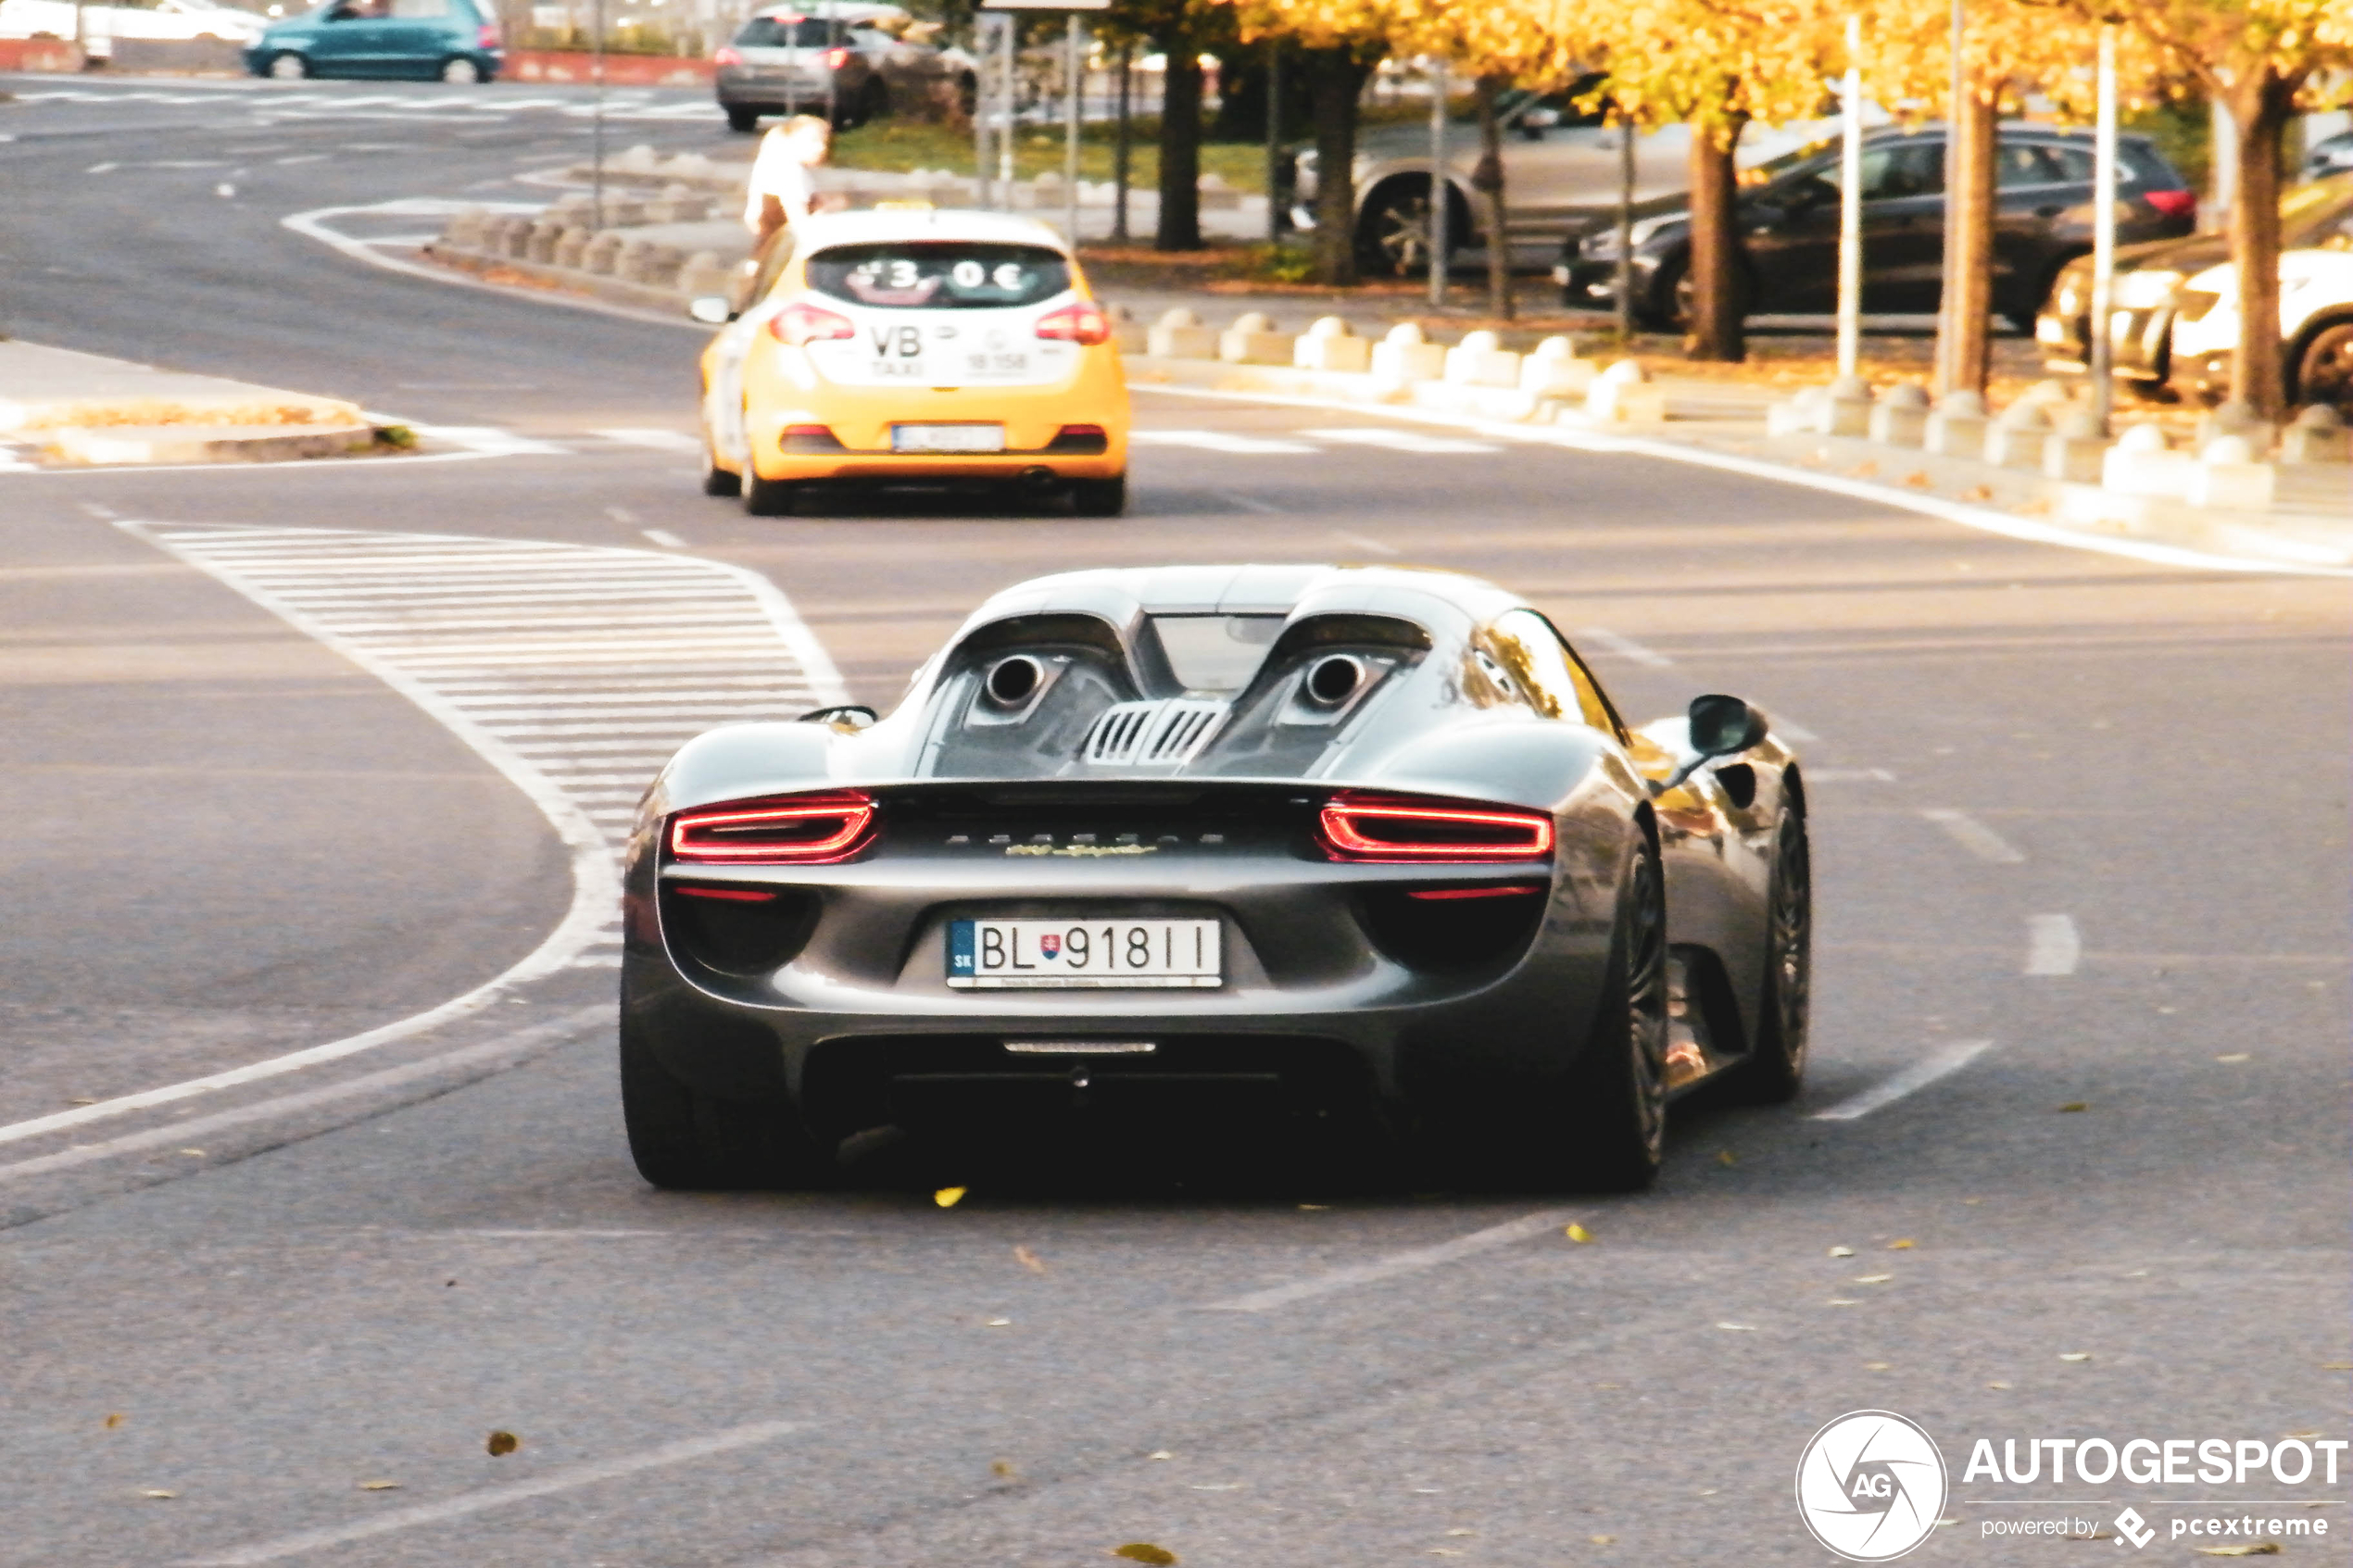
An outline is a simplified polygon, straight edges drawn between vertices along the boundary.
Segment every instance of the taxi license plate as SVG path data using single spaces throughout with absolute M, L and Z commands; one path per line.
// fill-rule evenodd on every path
M 1217 920 L 958 920 L 949 923 L 946 984 L 952 988 L 988 989 L 1054 988 L 1215 988 L 1222 985 L 1221 925 Z
M 1004 430 L 1000 424 L 899 424 L 892 427 L 892 450 L 903 453 L 997 453 L 1004 450 Z

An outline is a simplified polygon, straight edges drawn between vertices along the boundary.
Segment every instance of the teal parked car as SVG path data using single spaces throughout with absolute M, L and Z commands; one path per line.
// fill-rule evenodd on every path
M 437 79 L 464 84 L 493 80 L 504 60 L 498 26 L 486 0 L 324 0 L 307 13 L 272 24 L 244 51 L 246 67 L 254 75 L 287 79 L 331 77 Z

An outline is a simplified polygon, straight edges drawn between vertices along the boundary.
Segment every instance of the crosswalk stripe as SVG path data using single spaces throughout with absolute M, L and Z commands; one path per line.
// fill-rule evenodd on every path
M 374 669 L 454 727 L 477 733 L 552 791 L 614 850 L 625 840 L 644 790 L 677 746 L 707 728 L 735 720 L 787 720 L 811 708 L 846 700 L 839 675 L 785 596 L 758 575 L 726 563 L 614 547 L 375 532 L 151 523 L 127 525 Z M 496 583 L 517 610 L 494 621 L 472 615 L 440 620 L 400 613 L 452 592 Z M 599 608 L 612 596 L 627 596 L 625 611 Z M 608 960 L 590 951 L 574 965 L 596 968 Z M 361 595 L 349 591 L 355 577 L 372 584 Z

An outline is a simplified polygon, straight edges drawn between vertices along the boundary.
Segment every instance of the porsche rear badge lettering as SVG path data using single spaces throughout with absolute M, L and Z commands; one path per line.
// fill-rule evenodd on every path
M 1146 855 L 1158 852 L 1158 846 L 1127 845 L 1105 846 L 1075 844 L 1058 847 L 1048 845 L 1014 845 L 1004 847 L 1003 854 L 1013 857 L 1044 857 L 1086 858 Z

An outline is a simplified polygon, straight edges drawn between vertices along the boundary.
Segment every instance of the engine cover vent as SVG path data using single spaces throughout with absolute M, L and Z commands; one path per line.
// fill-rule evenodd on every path
M 1081 748 L 1081 760 L 1093 767 L 1176 767 L 1193 760 L 1215 734 L 1229 711 L 1228 704 L 1213 700 L 1169 698 L 1115 704 L 1097 718 Z

